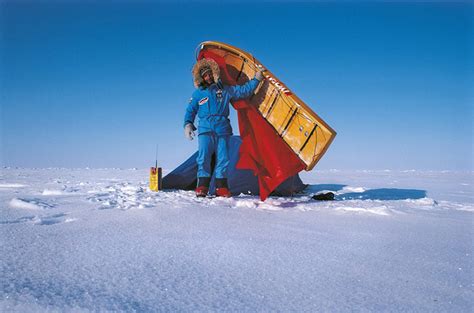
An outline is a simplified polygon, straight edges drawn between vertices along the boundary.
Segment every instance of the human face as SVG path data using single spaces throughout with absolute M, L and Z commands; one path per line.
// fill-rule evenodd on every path
M 205 73 L 204 72 L 203 78 L 205 82 L 209 85 L 210 85 L 214 82 L 213 79 L 212 73 L 213 72 L 209 71 Z

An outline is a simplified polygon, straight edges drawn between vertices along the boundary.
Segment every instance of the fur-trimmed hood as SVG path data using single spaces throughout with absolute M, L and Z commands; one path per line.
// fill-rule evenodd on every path
M 212 72 L 215 84 L 219 81 L 220 75 L 220 70 L 218 65 L 214 60 L 210 59 L 202 58 L 204 59 L 199 60 L 194 66 L 192 70 L 194 84 L 196 88 L 200 88 L 198 87 L 205 85 L 202 83 L 204 83 L 203 79 L 200 75 L 200 70 L 204 67 L 210 67 L 212 71 Z

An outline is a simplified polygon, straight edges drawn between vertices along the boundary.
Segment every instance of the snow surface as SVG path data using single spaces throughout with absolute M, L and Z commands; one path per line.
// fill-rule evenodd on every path
M 343 312 L 356 311 L 473 312 L 473 252 L 474 172 L 372 171 L 316 171 L 301 174 L 303 181 L 309 185 L 305 194 L 287 198 L 272 197 L 263 203 L 255 196 L 243 195 L 230 199 L 214 198 L 197 199 L 192 192 L 182 191 L 151 192 L 147 187 L 148 170 L 132 169 L 30 169 L 2 168 L 0 179 L 0 228 L 1 232 L 0 281 L 0 312 L 63 311 L 246 311 Z M 337 201 L 319 202 L 311 199 L 312 195 L 322 191 L 334 191 Z

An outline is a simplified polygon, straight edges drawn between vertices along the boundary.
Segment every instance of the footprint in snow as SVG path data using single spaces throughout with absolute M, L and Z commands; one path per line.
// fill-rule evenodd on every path
M 42 217 L 38 217 L 34 222 L 34 224 L 39 225 L 52 225 L 62 223 L 66 223 L 74 220 L 76 219 L 66 218 L 67 214 L 65 213 L 58 213 L 60 214 L 56 214 Z
M 34 198 L 12 198 L 9 203 L 10 207 L 19 209 L 36 210 L 41 210 L 50 209 L 54 207 L 54 205 L 48 203 L 38 199 Z

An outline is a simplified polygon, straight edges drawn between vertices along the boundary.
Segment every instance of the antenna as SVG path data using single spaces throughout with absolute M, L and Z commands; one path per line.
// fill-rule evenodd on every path
M 155 168 L 157 168 L 157 163 L 158 149 L 158 143 L 156 144 L 156 148 L 155 163 Z
M 150 174 L 149 187 L 151 191 L 155 191 L 156 192 L 161 190 L 162 188 L 162 169 L 158 167 L 158 161 L 157 163 L 158 157 L 158 142 L 156 145 L 155 163 L 155 167 L 151 167 L 150 170 Z

